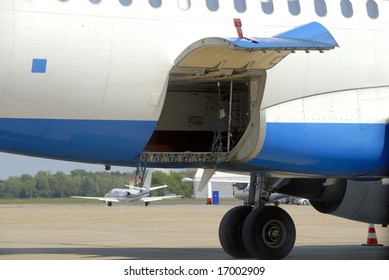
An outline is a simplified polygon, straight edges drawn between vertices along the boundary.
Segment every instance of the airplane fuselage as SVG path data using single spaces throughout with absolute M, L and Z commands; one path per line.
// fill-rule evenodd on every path
M 113 189 L 108 192 L 108 193 L 104 195 L 104 197 L 109 198 L 114 198 L 121 202 L 129 202 L 141 200 L 141 198 L 146 197 L 148 197 L 150 195 L 150 191 L 146 191 L 138 192 L 137 193 L 131 192 L 127 189 Z
M 218 11 L 210 11 L 203 2 L 193 1 L 188 9 L 183 9 L 174 1 L 166 1 L 158 8 L 154 8 L 146 1 L 133 3 L 126 8 L 117 1 L 102 1 L 98 4 L 82 1 L 5 0 L 0 3 L 0 151 L 67 160 L 117 165 L 135 165 L 143 155 L 168 154 L 169 160 L 151 160 L 155 166 L 197 166 L 202 159 L 169 158 L 177 152 L 183 158 L 185 152 L 206 153 L 211 149 L 217 103 L 217 82 L 222 81 L 222 91 L 228 92 L 231 80 L 244 98 L 229 103 L 234 111 L 235 103 L 246 107 L 237 113 L 249 116 L 233 120 L 229 128 L 239 130 L 239 140 L 229 148 L 225 143 L 222 148 L 226 155 L 219 165 L 227 169 L 260 170 L 274 174 L 299 174 L 341 177 L 389 177 L 389 110 L 389 56 L 386 49 L 389 44 L 389 1 L 378 1 L 379 15 L 376 19 L 368 17 L 365 2 L 353 1 L 353 16 L 349 18 L 342 15 L 339 2 L 327 1 L 328 16 L 317 15 L 311 1 L 301 1 L 301 13 L 293 16 L 288 10 L 287 1 L 277 2 L 272 14 L 262 12 L 260 1 L 248 0 L 246 12 L 237 12 L 232 1 L 220 3 Z M 242 19 L 244 36 L 265 38 L 315 20 L 327 28 L 339 46 L 332 50 L 291 53 L 268 69 L 251 69 L 250 65 L 229 76 L 209 76 L 203 73 L 194 81 L 182 75 L 186 70 L 192 77 L 198 74 L 199 65 L 179 67 L 177 58 L 194 42 L 207 37 L 238 37 L 233 22 L 234 17 Z M 209 142 L 203 146 L 183 145 L 191 140 Z M 223 127 L 223 134 L 232 134 Z M 211 87 L 212 91 L 204 93 L 204 89 Z
M 274 192 L 308 198 L 314 208 L 320 212 L 369 223 L 388 224 L 389 135 L 389 0 L 351 1 L 313 1 L 309 0 L 273 1 L 248 0 L 226 1 L 119 1 L 1 0 L 0 5 L 0 151 L 34 156 L 111 165 L 206 168 L 204 183 L 215 169 L 251 172 L 247 205 L 233 208 L 222 218 L 219 229 L 219 240 L 226 253 L 235 258 L 283 258 L 294 248 L 296 229 L 290 216 L 279 207 L 263 206 L 266 195 Z M 141 198 L 146 204 L 162 197 Z M 91 198 L 113 203 L 117 198 Z

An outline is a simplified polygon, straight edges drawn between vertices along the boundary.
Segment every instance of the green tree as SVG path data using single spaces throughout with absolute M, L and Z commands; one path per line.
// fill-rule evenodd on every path
M 160 185 L 167 184 L 169 188 L 165 189 L 161 189 L 157 190 L 157 195 L 163 195 L 167 192 L 173 193 L 177 195 L 182 195 L 185 197 L 192 197 L 193 193 L 193 186 L 189 184 L 183 183 L 181 181 L 185 176 L 186 178 L 188 174 L 180 172 L 170 172 L 170 174 L 167 174 L 163 172 L 159 171 L 155 171 L 153 174 L 152 181 L 152 185 Z
M 44 198 L 59 198 L 75 195 L 102 196 L 112 188 L 123 188 L 125 184 L 129 184 L 129 179 L 134 179 L 136 172 L 90 172 L 78 169 L 73 171 L 68 175 L 60 171 L 52 175 L 50 172 L 40 171 L 34 176 L 25 174 L 18 177 L 14 176 L 0 182 L 0 198 L 33 198 L 37 197 Z M 163 195 L 167 192 L 173 193 L 187 197 L 191 197 L 193 193 L 192 185 L 180 182 L 182 178 L 187 177 L 193 178 L 196 170 L 183 170 L 167 174 L 160 171 L 154 171 L 152 179 L 152 186 L 168 184 L 168 188 L 158 190 L 151 195 Z
M 20 178 L 21 185 L 21 189 L 20 196 L 22 198 L 31 198 L 29 199 L 36 197 L 36 188 L 35 186 L 36 184 L 33 176 L 27 174 L 23 174 Z
M 51 194 L 49 181 L 48 176 L 49 178 L 50 174 L 49 172 L 39 171 L 35 176 L 35 184 L 37 192 L 37 196 L 40 197 L 47 198 L 51 197 Z
M 81 184 L 81 194 L 87 196 L 97 196 L 99 193 L 99 191 L 97 187 L 93 181 L 90 177 L 85 177 Z
M 7 182 L 2 180 L 1 182 L 0 180 L 0 199 L 10 199 L 15 198 L 12 188 Z

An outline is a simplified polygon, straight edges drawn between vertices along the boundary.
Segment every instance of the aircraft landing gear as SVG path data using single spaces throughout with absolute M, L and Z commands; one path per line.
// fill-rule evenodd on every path
M 235 258 L 250 258 L 252 257 L 260 259 L 281 259 L 288 255 L 294 246 L 296 235 L 294 223 L 289 214 L 279 207 L 273 206 L 263 206 L 261 195 L 262 189 L 265 185 L 263 180 L 257 176 L 252 175 L 250 184 L 249 205 L 255 206 L 255 208 L 250 206 L 239 206 L 232 209 L 226 213 L 221 222 L 219 228 L 219 239 L 222 246 L 226 253 Z
M 295 227 L 292 219 L 283 209 L 273 206 L 264 206 L 255 209 L 248 215 L 244 223 L 243 230 L 242 232 L 244 245 L 246 249 L 252 257 L 259 259 L 281 259 L 288 255 L 294 246 L 296 235 Z
M 225 252 L 231 256 L 235 258 L 251 258 L 251 256 L 245 248 L 242 236 L 243 226 L 245 220 L 252 210 L 252 207 L 248 206 L 239 206 L 234 208 L 233 208 L 227 212 L 221 221 L 219 228 L 219 236 L 220 242 Z

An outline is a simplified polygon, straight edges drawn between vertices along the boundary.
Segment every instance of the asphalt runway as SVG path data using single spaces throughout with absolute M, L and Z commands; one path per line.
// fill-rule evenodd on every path
M 130 204 L 116 204 L 112 207 L 108 207 L 103 204 L 20 204 L 0 205 L 0 260 L 110 260 L 114 259 L 129 260 L 229 260 L 233 259 L 222 250 L 218 238 L 219 223 L 225 213 L 236 205 L 230 204 L 211 205 L 197 204 L 180 204 L 180 201 L 167 204 L 157 202 L 147 207 L 140 203 Z M 389 260 L 389 228 L 375 227 L 378 242 L 384 245 L 378 247 L 362 246 L 367 240 L 368 224 L 356 222 L 318 213 L 311 206 L 281 205 L 295 221 L 297 236 L 295 247 L 286 259 L 293 260 Z

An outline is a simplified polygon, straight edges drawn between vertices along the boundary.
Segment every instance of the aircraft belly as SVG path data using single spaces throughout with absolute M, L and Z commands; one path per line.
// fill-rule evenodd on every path
M 389 165 L 387 160 L 389 156 L 388 137 L 389 124 L 369 124 L 293 123 L 267 123 L 265 141 L 261 151 L 255 159 L 251 160 L 248 164 L 256 166 L 263 169 L 288 172 L 292 173 L 320 175 L 327 176 L 389 176 Z
M 149 139 L 156 126 L 156 121 L 143 121 L 81 120 L 37 119 L 28 119 L 20 118 L 16 119 L 4 118 L 0 118 L 0 150 L 6 152 L 66 160 L 96 163 L 110 163 L 114 165 L 125 165 L 134 164 L 136 155 L 137 157 Z

